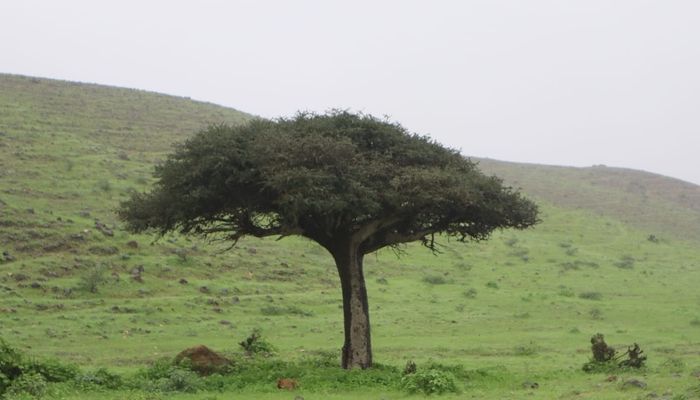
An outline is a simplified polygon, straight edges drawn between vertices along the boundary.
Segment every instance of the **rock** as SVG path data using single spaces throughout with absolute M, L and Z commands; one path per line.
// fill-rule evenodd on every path
M 95 220 L 95 228 L 106 236 L 112 237 L 114 234 L 112 230 L 103 223 L 98 220 Z
M 14 261 L 15 259 L 15 257 L 11 255 L 8 251 L 3 251 L 2 256 L 2 260 L 7 262 Z
M 522 387 L 526 389 L 537 389 L 539 388 L 539 384 L 536 382 L 530 381 L 526 381 L 522 383 Z
M 231 361 L 222 356 L 203 345 L 199 345 L 185 350 L 178 354 L 175 358 L 174 363 L 179 364 L 185 362 L 189 368 L 201 375 L 208 375 L 222 370 L 231 365 Z
M 119 249 L 113 246 L 92 246 L 87 250 L 91 253 L 95 255 L 101 255 L 105 256 L 110 255 L 114 255 L 119 253 Z
M 32 282 L 30 285 L 31 288 L 36 289 L 41 289 L 42 287 L 42 285 L 40 283 L 36 282 Z
M 199 291 L 202 293 L 206 293 L 204 294 L 210 293 L 210 289 L 206 286 L 203 286 L 199 288 Z
M 178 282 L 183 285 L 189 284 L 188 283 L 188 282 L 185 278 L 181 278 Z
M 277 380 L 277 389 L 293 390 L 297 388 L 298 384 L 296 380 L 288 378 L 281 378 Z
M 74 233 L 76 234 L 72 234 L 69 236 L 71 240 L 78 241 L 83 241 L 85 240 L 85 236 L 81 233 Z
M 140 283 L 143 283 L 142 273 L 144 272 L 144 268 L 143 265 L 139 265 L 131 270 L 131 278 L 136 281 Z
M 16 282 L 19 282 L 27 280 L 30 278 L 29 276 L 21 273 L 16 273 L 18 274 L 13 274 L 12 277 Z
M 640 380 L 636 379 L 627 379 L 623 384 L 623 388 L 632 387 L 640 388 L 643 389 L 647 387 L 646 383 Z

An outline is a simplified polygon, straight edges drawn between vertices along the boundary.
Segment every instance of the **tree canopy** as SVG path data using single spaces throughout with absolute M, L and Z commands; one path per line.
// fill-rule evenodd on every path
M 134 232 L 153 228 L 161 232 L 174 231 L 207 235 L 219 234 L 234 242 L 246 235 L 260 237 L 271 236 L 302 235 L 328 248 L 342 235 L 361 235 L 361 253 L 366 254 L 383 247 L 419 240 L 434 249 L 433 234 L 442 233 L 460 239 L 484 240 L 496 228 L 525 228 L 537 223 L 537 206 L 510 188 L 504 187 L 500 179 L 483 175 L 474 163 L 455 150 L 446 148 L 426 137 L 410 133 L 399 124 L 342 111 L 335 111 L 324 115 L 300 114 L 290 119 L 256 120 L 244 125 L 216 125 L 202 131 L 180 146 L 155 172 L 156 186 L 150 193 L 136 194 L 121 206 L 119 214 Z
M 340 111 L 333 111 L 322 115 L 301 113 L 292 118 L 269 120 L 257 119 L 243 125 L 220 125 L 210 126 L 179 146 L 155 171 L 156 183 L 152 192 L 136 194 L 122 204 L 118 212 L 130 230 L 138 232 L 153 229 L 163 234 L 170 231 L 222 238 L 234 244 L 244 236 L 260 237 L 297 235 L 313 240 L 328 250 L 335 260 L 341 283 L 345 322 L 345 341 L 342 353 L 342 366 L 367 368 L 372 364 L 367 296 L 363 273 L 363 256 L 384 247 L 417 241 L 436 251 L 435 235 L 439 234 L 463 241 L 486 239 L 495 229 L 506 228 L 524 229 L 538 223 L 538 207 L 497 178 L 482 174 L 475 164 L 455 150 L 444 147 L 427 137 L 411 133 L 399 124 L 366 115 Z

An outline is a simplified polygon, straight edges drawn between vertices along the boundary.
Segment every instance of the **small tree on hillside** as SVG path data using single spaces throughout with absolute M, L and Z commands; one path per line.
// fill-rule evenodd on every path
M 363 269 L 363 257 L 384 247 L 418 241 L 435 252 L 435 234 L 455 237 L 461 241 L 486 239 L 493 230 L 500 228 L 527 228 L 538 222 L 536 205 L 503 184 L 498 178 L 484 176 L 473 162 L 425 137 L 410 133 L 400 125 L 365 115 L 335 111 L 322 115 L 302 113 L 291 119 L 257 120 L 238 126 L 216 125 L 202 131 L 180 146 L 155 170 L 156 186 L 150 193 L 135 194 L 117 211 L 132 232 L 154 229 L 163 234 L 169 231 L 223 238 L 235 243 L 243 236 L 260 237 L 298 235 L 317 242 L 333 256 L 339 274 L 343 297 L 345 340 L 342 352 L 342 368 L 369 368 L 372 364 L 369 313 Z

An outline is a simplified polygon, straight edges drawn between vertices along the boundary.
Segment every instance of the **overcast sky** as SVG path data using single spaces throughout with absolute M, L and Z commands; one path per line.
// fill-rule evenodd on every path
M 600 164 L 641 169 L 700 183 L 700 1 L 640 0 L 384 1 L 380 0 L 256 1 L 61 1 L 1 0 L 0 5 L 0 72 L 47 77 L 151 90 L 217 103 L 266 117 L 290 115 L 299 110 L 323 111 L 332 108 L 348 108 L 394 119 L 413 131 L 427 135 L 468 155 L 514 161 L 580 166 Z

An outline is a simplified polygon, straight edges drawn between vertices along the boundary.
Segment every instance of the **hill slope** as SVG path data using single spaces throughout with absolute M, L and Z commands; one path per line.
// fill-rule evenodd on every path
M 531 164 L 514 163 L 485 159 L 477 159 L 485 172 L 501 177 L 510 185 L 521 188 L 529 195 L 566 209 L 588 210 L 598 215 L 607 216 L 647 231 L 656 236 L 668 236 L 700 241 L 700 186 L 679 180 L 651 173 L 629 169 L 598 166 L 583 168 L 550 166 Z
M 111 210 L 133 190 L 147 190 L 153 165 L 175 143 L 209 122 L 241 122 L 252 116 L 218 106 L 146 92 L 0 74 L 0 250 L 9 253 L 0 257 L 0 336 L 21 348 L 87 365 L 131 371 L 162 356 L 171 357 L 184 348 L 198 343 L 234 353 L 238 342 L 257 326 L 279 350 L 279 358 L 294 359 L 314 354 L 338 356 L 342 333 L 340 290 L 333 262 L 321 247 L 302 239 L 244 240 L 234 250 L 222 253 L 223 246 L 173 235 L 154 243 L 152 237 L 122 231 Z M 690 372 L 700 369 L 698 358 L 700 251 L 694 239 L 678 240 L 669 234 L 697 215 L 696 187 L 640 173 L 607 169 L 591 170 L 519 165 L 481 160 L 485 171 L 497 173 L 542 201 L 544 223 L 526 232 L 497 232 L 489 242 L 468 245 L 446 242 L 439 258 L 412 244 L 399 259 L 390 251 L 366 258 L 366 272 L 372 317 L 375 359 L 402 368 L 408 358 L 422 365 L 430 359 L 459 364 L 475 372 L 461 385 L 475 398 L 519 398 L 523 381 L 537 379 L 542 398 L 639 398 L 639 393 L 620 390 L 616 383 L 603 383 L 605 376 L 582 374 L 580 366 L 588 357 L 590 335 L 601 331 L 618 349 L 638 341 L 650 356 L 646 380 L 651 391 L 682 393 L 697 382 Z M 643 183 L 647 199 L 636 204 L 626 185 L 618 186 L 629 175 Z M 627 215 L 648 215 L 654 230 L 623 222 Z M 685 198 L 664 195 L 681 184 Z M 663 238 L 657 243 L 646 239 L 651 232 Z M 274 382 L 254 390 L 275 391 Z M 622 202 L 639 207 L 630 214 Z

